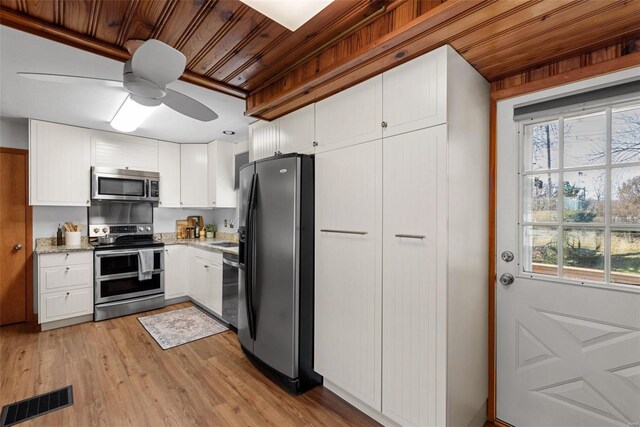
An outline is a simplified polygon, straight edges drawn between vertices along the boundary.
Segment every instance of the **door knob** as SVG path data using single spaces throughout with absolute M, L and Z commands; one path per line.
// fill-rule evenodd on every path
M 508 263 L 509 262 L 513 261 L 514 257 L 514 254 L 510 251 L 503 251 L 501 254 L 501 256 L 502 260 Z
M 502 285 L 508 286 L 513 284 L 515 279 L 513 275 L 508 273 L 505 273 L 501 275 L 499 280 Z
M 13 249 L 17 251 L 22 249 L 23 245 L 22 247 L 22 244 L 19 243 L 15 245 Z

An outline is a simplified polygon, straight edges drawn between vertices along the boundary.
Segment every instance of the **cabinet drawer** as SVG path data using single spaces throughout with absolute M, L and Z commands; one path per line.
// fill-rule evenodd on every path
M 43 323 L 81 316 L 93 313 L 93 287 L 50 293 L 41 295 L 39 311 L 39 323 Z
M 194 256 L 202 259 L 212 264 L 217 265 L 222 265 L 222 259 L 223 257 L 221 252 L 213 252 L 201 249 L 194 248 L 189 246 L 189 255 L 190 257 Z
M 58 291 L 62 289 L 85 287 L 93 287 L 93 271 L 92 264 L 75 264 L 67 266 L 44 267 L 40 269 L 40 293 L 46 293 L 54 291 Z
M 39 267 L 41 268 L 45 267 L 64 266 L 79 264 L 93 264 L 93 251 L 82 251 L 80 252 L 73 252 L 49 254 L 44 254 L 39 256 Z

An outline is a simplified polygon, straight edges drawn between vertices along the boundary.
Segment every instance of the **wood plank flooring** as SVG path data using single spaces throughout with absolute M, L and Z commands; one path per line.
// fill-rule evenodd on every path
M 137 320 L 138 314 L 96 323 L 92 322 L 45 332 L 34 332 L 26 324 L 0 328 L 0 406 L 72 384 L 74 389 L 74 405 L 30 421 L 23 425 L 54 426 L 192 426 L 196 425 L 209 426 L 301 426 L 370 426 L 378 424 L 324 388 L 318 387 L 298 397 L 291 396 L 273 384 L 259 372 L 243 354 L 234 333 L 227 332 L 163 351 Z M 185 303 L 146 313 L 150 314 L 191 306 Z

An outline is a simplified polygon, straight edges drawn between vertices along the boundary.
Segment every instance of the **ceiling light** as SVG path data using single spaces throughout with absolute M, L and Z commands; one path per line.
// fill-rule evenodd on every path
M 134 100 L 134 95 L 129 95 L 119 109 L 113 118 L 110 123 L 111 127 L 121 132 L 132 132 L 136 130 L 151 114 L 160 104 L 160 102 L 156 100 L 137 97 Z
M 222 132 L 224 133 L 222 134 L 229 135 L 234 135 L 235 133 L 234 131 L 226 130 Z
M 296 30 L 331 3 L 334 0 L 241 0 L 241 1 L 262 14 L 287 28 L 292 31 Z

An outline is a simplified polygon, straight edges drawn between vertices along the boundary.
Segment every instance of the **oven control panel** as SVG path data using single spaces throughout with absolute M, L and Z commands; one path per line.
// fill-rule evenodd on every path
M 114 225 L 89 225 L 89 237 L 97 237 L 111 235 L 121 236 L 124 235 L 151 234 L 153 233 L 153 224 L 136 224 Z

